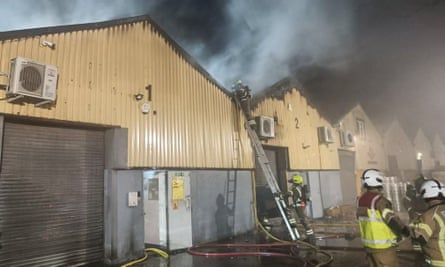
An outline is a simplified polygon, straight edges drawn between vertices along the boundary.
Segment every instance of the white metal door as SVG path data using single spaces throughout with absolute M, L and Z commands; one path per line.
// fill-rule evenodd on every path
M 164 171 L 144 171 L 144 228 L 145 230 L 144 243 L 149 244 L 154 244 L 165 247 L 167 246 L 166 223 L 166 212 L 165 173 Z
M 168 209 L 168 246 L 170 250 L 186 248 L 192 246 L 192 231 L 191 208 L 190 181 L 189 172 L 175 171 L 168 171 L 168 197 L 167 201 Z

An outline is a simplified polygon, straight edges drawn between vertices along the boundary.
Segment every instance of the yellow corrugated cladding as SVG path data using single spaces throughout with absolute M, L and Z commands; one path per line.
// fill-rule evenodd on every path
M 284 147 L 288 147 L 289 159 L 289 168 L 295 170 L 318 170 L 339 169 L 338 152 L 338 143 L 328 144 L 319 144 L 318 140 L 317 127 L 322 126 L 327 126 L 330 124 L 319 115 L 318 111 L 309 105 L 305 97 L 301 95 L 298 90 L 292 89 L 284 95 L 284 99 L 268 98 L 264 99 L 257 107 L 254 111 L 255 116 L 263 115 L 272 117 L 276 116 L 278 120 L 275 125 L 276 129 L 276 137 L 267 141 L 267 145 Z
M 178 50 L 147 20 L 132 23 L 88 30 L 65 32 L 0 41 L 0 71 L 9 72 L 10 59 L 19 56 L 57 66 L 59 71 L 57 104 L 50 109 L 38 108 L 31 104 L 20 105 L 0 101 L 0 113 L 68 121 L 125 127 L 129 129 L 129 167 L 179 167 L 202 168 L 252 168 L 253 164 L 251 145 L 239 119 L 239 113 L 228 95 L 197 68 L 189 63 Z M 56 43 L 56 48 L 52 50 L 40 45 L 44 39 Z M 150 112 L 144 115 L 140 107 L 143 102 L 150 103 Z M 140 93 L 144 94 L 144 100 L 136 101 L 134 95 Z M 147 85 L 151 85 L 152 99 L 148 101 Z M 7 84 L 6 78 L 0 78 L 0 84 Z M 5 91 L 1 91 L 0 97 L 4 98 Z

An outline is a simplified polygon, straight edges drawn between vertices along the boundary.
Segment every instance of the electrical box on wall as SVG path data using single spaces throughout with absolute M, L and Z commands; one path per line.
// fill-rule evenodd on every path
M 334 136 L 333 138 L 332 128 L 328 126 L 317 127 L 318 133 L 319 142 L 320 144 L 324 144 L 333 143 L 334 141 Z
M 138 192 L 128 192 L 128 206 L 130 207 L 134 207 L 138 206 Z

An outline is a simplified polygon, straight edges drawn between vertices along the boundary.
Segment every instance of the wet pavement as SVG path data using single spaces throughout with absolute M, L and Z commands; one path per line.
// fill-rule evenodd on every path
M 248 257 L 244 256 L 234 257 L 214 257 L 192 256 L 186 252 L 170 255 L 169 261 L 155 255 L 151 256 L 148 260 L 142 263 L 133 266 L 146 267 L 205 267 L 209 266 L 216 267 L 238 266 L 249 267 L 266 267 L 315 266 L 324 262 L 324 258 L 320 256 L 317 261 L 305 261 L 274 257 Z M 348 250 L 339 248 L 335 250 L 330 249 L 325 251 L 329 253 L 334 259 L 328 264 L 318 266 L 343 267 L 367 267 L 368 265 L 364 251 L 362 249 L 358 250 Z M 401 251 L 398 253 L 400 265 L 406 267 L 417 267 L 422 266 L 417 262 L 416 264 L 416 253 L 405 251 Z
M 145 262 L 133 265 L 137 267 L 223 267 L 232 266 L 255 267 L 320 266 L 341 267 L 368 267 L 365 253 L 358 237 L 358 225 L 353 222 L 327 223 L 313 223 L 317 238 L 317 246 L 322 253 L 316 253 L 307 246 L 301 245 L 293 246 L 293 250 L 289 252 L 289 247 L 282 247 L 278 248 L 274 247 L 266 249 L 262 248 L 256 248 L 222 247 L 207 249 L 203 248 L 194 250 L 200 252 L 210 252 L 209 256 L 200 256 L 192 255 L 184 250 L 171 253 L 169 259 L 167 260 L 155 254 L 151 254 Z M 417 267 L 421 266 L 421 258 L 419 253 L 412 250 L 409 239 L 405 239 L 400 242 L 398 254 L 400 266 L 407 267 Z M 224 244 L 239 244 L 248 245 L 269 243 L 276 243 L 276 241 L 272 240 L 259 231 L 257 231 L 244 235 L 235 237 L 218 243 L 220 247 Z M 291 254 L 295 257 L 265 256 L 229 256 L 222 257 L 221 253 L 228 252 L 253 252 L 257 251 L 282 254 Z M 274 236 L 281 238 L 287 236 L 281 227 L 275 227 L 279 228 L 271 231 Z M 327 263 L 330 259 L 325 253 L 332 257 L 331 261 Z

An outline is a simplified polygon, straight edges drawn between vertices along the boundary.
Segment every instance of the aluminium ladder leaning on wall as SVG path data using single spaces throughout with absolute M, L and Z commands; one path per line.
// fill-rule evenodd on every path
M 274 197 L 277 206 L 292 240 L 295 241 L 300 239 L 300 235 L 297 228 L 295 219 L 291 217 L 287 203 L 283 193 L 281 191 L 278 184 L 274 174 L 271 168 L 270 163 L 266 155 L 259 138 L 256 132 L 253 127 L 249 122 L 249 117 L 243 110 L 241 102 L 235 91 L 234 94 L 234 99 L 241 111 L 242 110 L 246 128 L 249 136 L 252 142 L 256 157 L 256 163 L 259 164 Z

